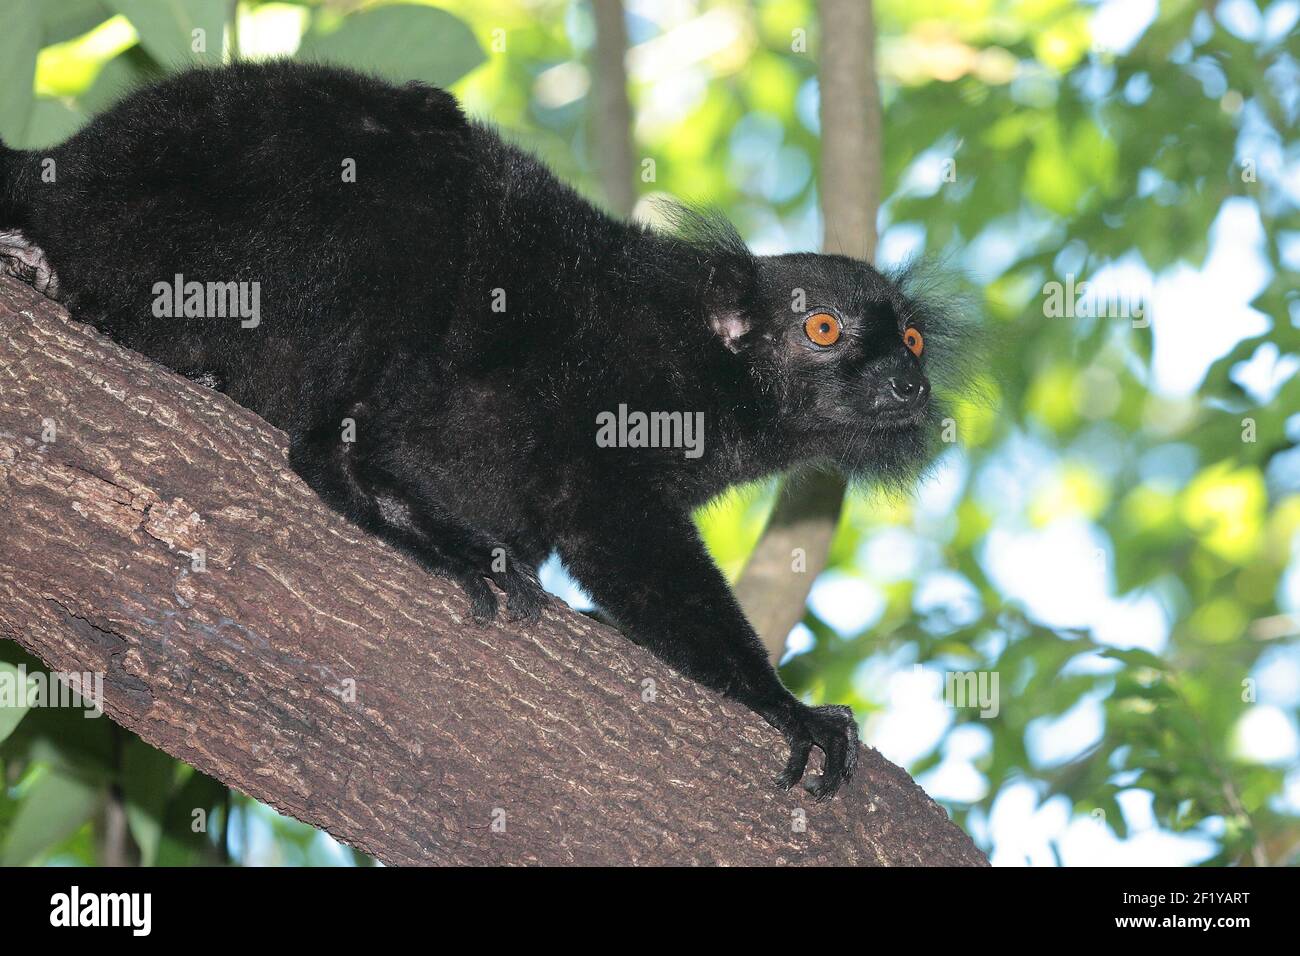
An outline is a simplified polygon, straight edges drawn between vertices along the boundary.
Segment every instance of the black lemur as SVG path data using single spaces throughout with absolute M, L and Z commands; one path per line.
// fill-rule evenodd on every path
M 545 600 L 535 570 L 552 552 L 627 635 L 676 669 L 754 710 L 785 735 L 792 751 L 778 786 L 801 781 L 813 745 L 825 752 L 823 773 L 808 789 L 827 797 L 853 775 L 858 747 L 854 717 L 846 706 L 808 707 L 785 689 L 693 524 L 691 511 L 729 487 L 800 466 L 835 464 L 854 477 L 892 482 L 918 472 L 941 422 L 927 375 L 944 336 L 942 315 L 864 262 L 830 254 L 755 255 L 717 214 L 678 212 L 677 227 L 663 230 L 613 218 L 586 201 L 529 155 L 465 116 L 450 93 L 418 83 L 399 86 L 342 69 L 282 62 L 192 70 L 130 95 L 57 148 L 25 153 L 0 146 L 0 264 L 65 302 L 75 317 L 174 370 L 213 385 L 290 435 L 290 464 L 323 499 L 354 522 L 463 586 L 479 620 L 496 614 L 495 583 L 513 615 L 534 617 Z M 244 309 L 214 305 L 214 290 L 240 289 Z

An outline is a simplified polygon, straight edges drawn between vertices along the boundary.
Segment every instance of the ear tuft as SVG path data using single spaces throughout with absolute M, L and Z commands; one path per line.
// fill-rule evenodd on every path
M 710 314 L 709 321 L 711 328 L 725 347 L 734 353 L 739 352 L 743 346 L 742 340 L 751 330 L 751 324 L 748 318 L 737 310 L 723 310 Z

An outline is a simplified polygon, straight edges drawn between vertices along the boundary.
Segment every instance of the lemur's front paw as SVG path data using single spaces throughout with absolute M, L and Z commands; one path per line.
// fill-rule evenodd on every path
M 0 275 L 9 275 L 28 283 L 50 298 L 58 300 L 59 292 L 58 277 L 50 266 L 43 251 L 20 232 L 13 230 L 0 230 Z
M 790 724 L 784 731 L 791 748 L 791 754 L 785 769 L 776 782 L 779 788 L 788 789 L 803 778 L 812 747 L 816 746 L 824 752 L 825 760 L 821 776 L 814 781 L 805 782 L 805 788 L 818 800 L 827 799 L 852 778 L 858 758 L 858 734 L 856 722 L 850 708 L 838 705 L 829 705 L 812 708 L 801 705 Z

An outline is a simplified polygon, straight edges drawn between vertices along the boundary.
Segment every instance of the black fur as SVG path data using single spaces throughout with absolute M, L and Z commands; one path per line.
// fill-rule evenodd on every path
M 449 93 L 417 84 L 400 87 L 339 69 L 279 63 L 186 72 L 130 96 L 56 149 L 0 156 L 0 228 L 43 249 L 71 312 L 124 344 L 180 372 L 215 384 L 291 436 L 291 464 L 324 499 L 359 525 L 463 584 L 480 619 L 496 613 L 495 582 L 516 616 L 534 617 L 544 601 L 535 569 L 553 551 L 628 636 L 693 678 L 742 702 L 784 732 L 793 750 L 781 786 L 801 780 L 812 745 L 827 757 L 815 794 L 828 796 L 852 775 L 857 753 L 856 726 L 847 707 L 807 707 L 786 691 L 695 530 L 690 511 L 728 487 L 808 463 L 833 462 L 855 476 L 906 482 L 925 464 L 941 414 L 932 400 L 900 408 L 889 379 L 927 389 L 921 370 L 936 358 L 933 345 L 918 360 L 901 338 L 909 324 L 938 343 L 942 318 L 862 261 L 827 255 L 753 256 L 725 219 L 677 209 L 675 229 L 660 231 L 613 219 L 587 203 L 534 159 L 463 115 Z M 156 318 L 153 287 L 179 273 L 188 281 L 260 283 L 261 324 L 247 329 L 235 318 Z M 704 453 L 692 459 L 679 448 L 598 448 L 597 417 L 622 405 L 633 411 L 704 413 Z M 844 336 L 828 348 L 810 342 L 803 320 L 816 310 L 835 310 Z M 356 421 L 356 442 L 341 440 L 345 418 Z M 343 181 L 344 158 L 356 160 L 356 182 Z M 792 310 L 797 288 L 806 290 L 806 309 Z M 40 175 L 46 158 L 55 162 L 53 183 Z

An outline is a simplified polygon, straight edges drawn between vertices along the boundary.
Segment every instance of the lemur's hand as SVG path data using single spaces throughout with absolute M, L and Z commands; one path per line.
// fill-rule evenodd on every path
M 14 277 L 33 286 L 38 291 L 52 299 L 58 301 L 59 287 L 58 278 L 49 263 L 44 252 L 17 230 L 0 230 L 0 274 Z
M 829 705 L 813 708 L 800 704 L 787 725 L 780 727 L 791 747 L 791 754 L 786 768 L 776 782 L 781 789 L 788 789 L 803 778 L 812 746 L 820 748 L 826 757 L 820 778 L 805 782 L 805 788 L 818 800 L 828 798 L 853 777 L 858 756 L 858 731 L 852 711 L 847 706 Z

